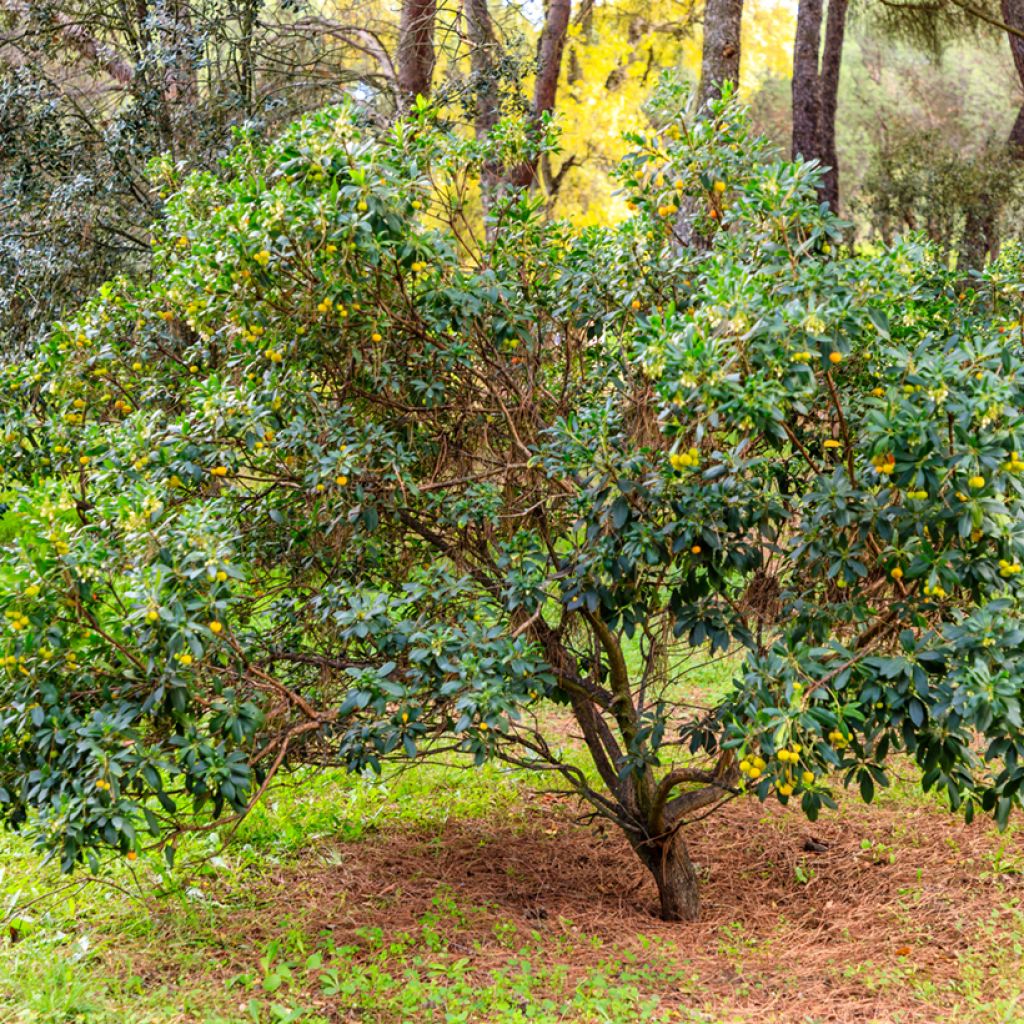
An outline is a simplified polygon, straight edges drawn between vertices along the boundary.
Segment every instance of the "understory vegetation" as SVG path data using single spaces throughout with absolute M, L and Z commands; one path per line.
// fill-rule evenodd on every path
M 201 1022 L 518 1021 L 827 1022 L 854 1008 L 862 1020 L 921 1022 L 949 1019 L 981 1024 L 1018 1020 L 1024 998 L 1024 847 L 1016 826 L 1001 834 L 988 824 L 950 826 L 948 814 L 896 767 L 897 783 L 870 811 L 850 801 L 812 827 L 791 811 L 750 806 L 736 816 L 708 819 L 691 845 L 708 892 L 703 923 L 683 932 L 656 919 L 657 893 L 622 841 L 579 824 L 577 805 L 535 791 L 537 778 L 520 770 L 450 764 L 416 766 L 386 780 L 335 773 L 273 790 L 232 836 L 211 834 L 191 839 L 174 871 L 150 854 L 96 881 L 41 871 L 25 843 L 5 837 L 2 889 L 9 941 L 0 955 L 0 1013 L 17 1024 Z M 693 692 L 698 701 L 729 684 L 721 672 Z

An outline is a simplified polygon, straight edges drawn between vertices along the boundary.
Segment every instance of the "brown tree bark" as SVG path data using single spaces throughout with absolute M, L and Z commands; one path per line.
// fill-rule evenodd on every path
M 821 99 L 819 64 L 823 0 L 799 0 L 795 41 L 792 83 L 792 156 L 812 160 L 820 157 L 819 130 Z
M 1002 0 L 1001 11 L 1005 25 L 1024 33 L 1024 0 Z M 1024 103 L 1021 108 L 1008 140 L 1009 151 L 1018 159 L 1024 161 Z M 1022 89 L 1024 89 L 1024 37 L 1012 34 L 1008 34 L 1012 56 L 1021 82 Z
M 637 853 L 654 878 L 659 896 L 661 918 L 666 921 L 675 922 L 683 921 L 690 922 L 698 920 L 700 908 L 699 880 L 681 833 L 677 831 L 665 843 L 637 846 Z
M 829 0 L 820 78 L 820 107 L 819 111 L 820 159 L 827 168 L 821 198 L 828 203 L 833 211 L 839 212 L 839 166 L 836 142 L 836 127 L 838 108 L 838 96 L 841 72 L 847 14 L 849 0 Z
M 487 138 L 500 116 L 500 101 L 498 75 L 499 44 L 496 39 L 486 0 L 464 0 L 463 11 L 466 22 L 466 32 L 470 47 L 470 64 L 474 102 L 474 129 L 476 138 L 481 141 Z M 486 214 L 501 186 L 501 168 L 497 162 L 489 162 L 483 167 L 481 177 L 482 202 Z M 494 225 L 488 221 L 486 228 L 488 239 L 493 235 Z
M 402 5 L 397 53 L 397 77 L 399 90 L 404 106 L 408 107 L 418 95 L 430 96 L 435 61 L 434 38 L 436 14 L 436 0 L 405 0 Z
M 794 55 L 794 66 L 792 82 L 792 157 L 819 161 L 825 170 L 819 196 L 836 212 L 839 206 L 839 169 L 836 142 L 836 127 L 839 88 L 849 0 L 828 0 L 827 17 L 824 10 L 824 0 L 799 0 Z M 824 49 L 822 47 L 822 27 L 823 17 L 825 21 Z
M 539 123 L 543 115 L 552 111 L 555 105 L 565 43 L 571 12 L 571 0 L 549 0 L 538 49 L 537 75 L 535 83 L 532 111 L 534 121 Z M 518 187 L 528 187 L 537 180 L 538 160 L 532 159 L 511 170 L 508 176 L 509 183 Z
M 538 118 L 554 109 L 562 62 L 562 57 L 571 11 L 571 0 L 549 0 L 545 22 L 538 49 L 538 68 L 534 94 L 534 116 Z
M 707 0 L 705 10 L 699 107 L 703 108 L 708 102 L 720 96 L 722 83 L 728 81 L 738 83 L 740 74 L 741 36 L 743 0 Z
M 466 30 L 470 48 L 470 63 L 475 107 L 474 128 L 477 139 L 485 138 L 497 122 L 500 114 L 500 105 L 497 75 L 498 44 L 494 32 L 486 0 L 465 0 L 463 10 L 466 21 Z

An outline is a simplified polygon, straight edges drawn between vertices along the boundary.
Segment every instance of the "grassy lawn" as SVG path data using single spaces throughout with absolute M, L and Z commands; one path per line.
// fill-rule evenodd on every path
M 654 888 L 617 833 L 579 824 L 575 807 L 523 773 L 428 763 L 383 781 L 330 774 L 279 788 L 224 845 L 224 834 L 191 839 L 172 875 L 154 855 L 96 881 L 63 878 L 39 864 L 16 837 L 4 836 L 0 882 L 6 922 L 0 956 L 0 1020 L 25 1024 L 156 1024 L 160 1022 L 556 1022 L 578 1021 L 979 1022 L 1024 1022 L 1024 840 L 1018 826 L 1000 836 L 987 822 L 967 827 L 902 779 L 871 808 L 844 799 L 840 812 L 811 825 L 794 812 L 747 801 L 691 827 L 693 853 L 705 876 L 704 919 L 697 925 L 666 925 L 654 917 Z

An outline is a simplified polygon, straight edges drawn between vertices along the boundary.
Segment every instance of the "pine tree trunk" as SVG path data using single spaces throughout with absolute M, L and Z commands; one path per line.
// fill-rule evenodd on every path
M 554 111 L 563 54 L 571 13 L 571 0 L 547 0 L 545 21 L 538 47 L 538 62 L 533 101 L 532 118 L 538 125 L 544 115 Z M 538 163 L 537 159 L 530 159 L 511 169 L 507 176 L 508 182 L 517 187 L 531 187 L 537 180 Z
M 1024 33 L 1024 0 L 1002 0 L 1001 9 L 1003 20 L 1006 25 Z M 1024 161 L 1024 106 L 1022 106 L 1008 140 L 1009 152 L 1017 159 Z M 1014 62 L 1023 89 L 1024 87 L 1024 38 L 1010 34 L 1008 38 Z
M 404 0 L 402 5 L 397 53 L 397 80 L 403 103 L 408 105 L 419 95 L 430 96 L 435 61 L 434 36 L 436 13 L 436 0 Z
M 792 83 L 792 108 L 793 112 L 792 145 L 793 158 L 802 157 L 807 160 L 821 158 L 819 129 L 821 98 L 819 62 L 823 0 L 799 0 L 798 8 Z
M 849 0 L 829 0 L 825 37 L 820 76 L 819 147 L 819 155 L 827 170 L 821 192 L 823 201 L 828 202 L 833 211 L 839 212 L 839 170 L 836 140 L 836 128 L 840 79 L 848 4 Z
M 699 916 L 700 902 L 698 877 L 681 834 L 677 831 L 667 843 L 636 846 L 637 853 L 654 878 L 659 894 L 661 916 L 664 921 L 696 921 Z
M 997 216 L 998 206 L 990 196 L 982 194 L 975 197 L 966 214 L 964 233 L 959 253 L 957 267 L 966 275 L 969 270 L 979 270 L 983 268 L 988 258 L 997 254 L 998 250 Z
M 743 0 L 707 0 L 704 17 L 702 64 L 699 104 L 701 109 L 710 101 L 720 96 L 722 83 L 729 80 L 738 84 L 740 72 L 741 38 Z

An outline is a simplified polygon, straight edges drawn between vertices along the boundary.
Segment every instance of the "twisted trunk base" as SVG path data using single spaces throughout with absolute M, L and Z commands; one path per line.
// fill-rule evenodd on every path
M 698 877 L 681 834 L 677 832 L 665 843 L 635 846 L 636 852 L 651 873 L 658 889 L 662 919 L 668 921 L 695 921 L 699 918 L 700 901 Z

